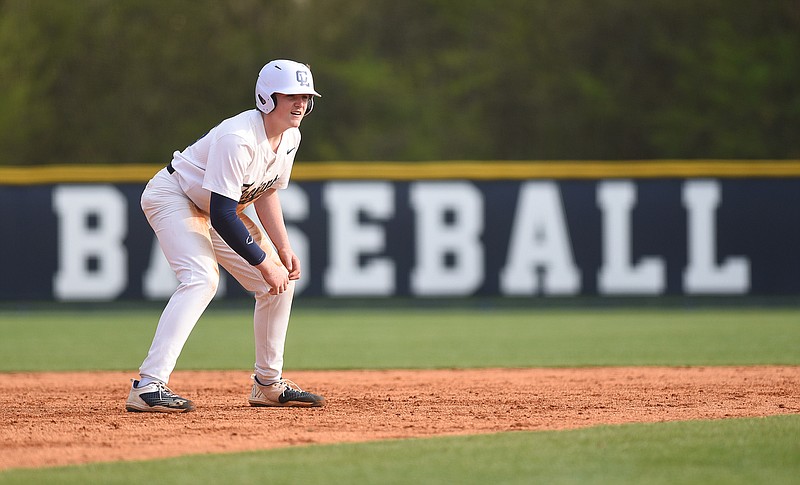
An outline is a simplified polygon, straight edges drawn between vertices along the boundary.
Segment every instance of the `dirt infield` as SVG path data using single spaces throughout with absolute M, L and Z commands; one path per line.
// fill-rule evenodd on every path
M 800 367 L 767 367 L 531 369 L 291 372 L 286 375 L 308 390 L 325 395 L 329 404 L 321 409 L 251 408 L 247 403 L 250 375 L 246 372 L 175 372 L 170 385 L 173 390 L 195 401 L 197 411 L 178 415 L 128 413 L 123 410 L 131 372 L 62 373 L 16 373 L 0 375 L 0 469 L 51 466 L 104 461 L 139 460 L 199 453 L 243 451 L 316 443 L 352 442 L 384 439 L 513 431 L 566 429 L 603 424 L 760 416 L 800 413 Z

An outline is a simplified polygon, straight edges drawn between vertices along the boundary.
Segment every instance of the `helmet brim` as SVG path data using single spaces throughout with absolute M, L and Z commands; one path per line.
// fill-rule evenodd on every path
M 311 95 L 319 97 L 323 96 L 314 90 L 309 91 L 307 90 L 286 90 L 284 91 L 276 91 L 274 92 L 278 94 L 291 95 L 304 94 Z

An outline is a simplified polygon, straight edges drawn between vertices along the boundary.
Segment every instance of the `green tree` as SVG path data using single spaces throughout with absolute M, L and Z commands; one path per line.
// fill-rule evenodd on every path
M 302 160 L 564 159 L 733 158 L 799 158 L 800 149 L 800 15 L 795 0 L 653 0 L 645 3 L 631 0 L 409 0 L 401 3 L 382 0 L 233 0 L 229 2 L 132 0 L 0 0 L 0 164 L 74 163 L 163 163 L 223 118 L 253 107 L 252 91 L 257 71 L 271 58 L 289 58 L 311 63 L 322 99 L 304 126 Z

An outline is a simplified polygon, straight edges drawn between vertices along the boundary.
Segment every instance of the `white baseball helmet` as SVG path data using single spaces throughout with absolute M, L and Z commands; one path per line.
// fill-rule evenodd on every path
M 289 95 L 296 94 L 306 94 L 321 97 L 314 89 L 313 78 L 309 66 L 290 60 L 273 60 L 264 66 L 259 73 L 255 89 L 255 95 L 256 105 L 259 110 L 266 114 L 274 110 L 276 101 L 273 94 L 277 93 Z M 313 96 L 306 109 L 306 116 L 313 108 Z

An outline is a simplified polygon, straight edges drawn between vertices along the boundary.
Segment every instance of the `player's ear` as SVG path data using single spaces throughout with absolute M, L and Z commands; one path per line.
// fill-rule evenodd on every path
M 271 112 L 276 106 L 276 100 L 274 94 L 269 97 L 269 99 L 265 99 L 261 94 L 257 94 L 257 99 L 261 104 L 263 106 L 258 108 L 263 111 L 261 112 L 267 113 Z

